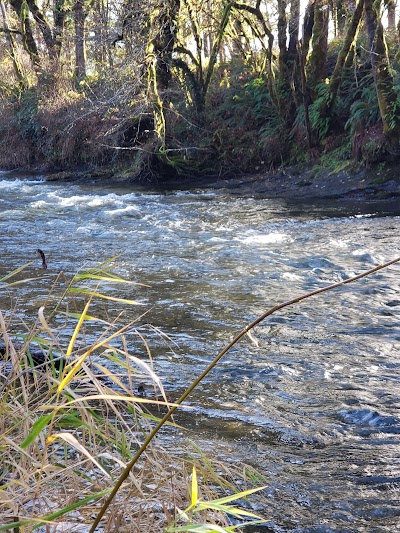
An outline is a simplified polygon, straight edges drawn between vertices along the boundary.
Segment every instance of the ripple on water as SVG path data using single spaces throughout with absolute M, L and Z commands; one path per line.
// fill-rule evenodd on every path
M 347 278 L 393 256 L 400 247 L 399 217 L 357 216 L 357 212 L 346 213 L 343 206 L 308 206 L 306 210 L 288 206 L 282 201 L 230 197 L 219 193 L 186 192 L 166 195 L 96 186 L 95 190 L 76 184 L 54 184 L 0 179 L 2 254 L 1 275 L 31 260 L 37 261 L 26 274 L 35 278 L 39 267 L 35 252 L 37 247 L 43 248 L 49 258 L 49 269 L 32 290 L 22 286 L 18 295 L 21 313 L 37 313 L 38 306 L 61 269 L 67 274 L 122 253 L 120 270 L 126 278 L 147 284 L 151 287 L 106 287 L 112 294 L 142 301 L 142 311 L 150 309 L 140 326 L 153 355 L 154 367 L 174 400 L 237 332 L 265 310 L 310 290 Z M 217 450 L 229 443 L 231 452 L 221 452 L 223 461 L 251 462 L 268 477 L 268 492 L 259 499 L 274 532 L 400 532 L 397 493 L 400 475 L 399 447 L 400 421 L 399 371 L 400 367 L 398 267 L 392 267 L 381 274 L 274 314 L 227 354 L 191 397 L 192 411 L 178 414 L 176 420 L 189 428 L 186 435 Z M 141 341 L 128 333 L 125 340 L 132 354 L 147 357 Z M 10 294 L 0 300 L 2 310 L 10 309 Z M 117 304 L 108 310 L 114 317 L 123 308 Z M 127 319 L 137 318 L 137 309 L 128 312 Z M 23 297 L 29 302 L 29 311 L 23 311 Z M 70 331 L 60 338 L 68 342 Z

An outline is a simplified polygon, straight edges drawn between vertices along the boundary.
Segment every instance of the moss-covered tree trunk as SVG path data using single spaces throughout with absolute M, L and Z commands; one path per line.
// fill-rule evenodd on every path
M 287 63 L 291 68 L 292 72 L 294 71 L 298 62 L 298 42 L 300 22 L 300 0 L 292 0 L 290 10 L 290 18 L 288 26 L 289 32 L 289 42 L 287 54 Z
M 384 134 L 393 146 L 398 147 L 400 136 L 400 116 L 398 108 L 398 100 L 391 73 L 388 54 L 381 17 L 381 0 L 365 0 L 365 8 L 366 20 L 373 71 L 377 96 Z
M 309 62 L 309 74 L 308 78 L 310 87 L 313 91 L 319 82 L 320 83 L 326 76 L 326 65 L 328 46 L 328 34 L 329 12 L 327 0 L 315 0 L 314 7 L 314 21 L 312 33 L 312 50 Z
M 286 9 L 287 5 L 285 0 L 278 0 L 278 17 L 277 28 L 278 36 L 279 58 L 279 76 L 281 80 L 287 80 L 287 60 L 286 56 L 287 52 L 287 30 Z
M 74 15 L 75 37 L 75 66 L 74 73 L 75 81 L 79 83 L 86 75 L 86 60 L 85 37 L 85 24 L 86 14 L 84 10 L 84 4 L 83 0 L 76 0 L 73 7 Z
M 147 77 L 148 83 L 148 92 L 149 98 L 153 107 L 154 123 L 154 128 L 158 142 L 160 151 L 163 152 L 166 146 L 167 132 L 167 128 L 164 111 L 165 103 L 168 98 L 167 92 L 171 80 L 172 54 L 175 45 L 178 26 L 178 19 L 180 7 L 180 0 L 166 0 L 162 5 L 160 2 L 150 15 L 149 24 L 151 37 L 146 50 Z
M 29 11 L 26 4 L 23 0 L 10 0 L 10 3 L 16 13 L 20 23 L 21 32 L 22 36 L 22 43 L 24 48 L 28 54 L 32 64 L 35 70 L 39 71 L 41 66 L 41 62 L 36 41 L 33 35 L 32 29 L 29 18 Z
M 387 28 L 389 32 L 393 35 L 395 34 L 396 30 L 396 0 L 388 0 L 386 1 L 387 9 L 387 13 L 388 21 Z
M 27 85 L 27 81 L 23 71 L 22 65 L 19 57 L 16 44 L 14 38 L 13 34 L 9 28 L 7 12 L 6 11 L 3 0 L 0 0 L 0 10 L 2 14 L 3 24 L 3 29 L 6 35 L 6 39 L 8 43 L 9 51 L 10 56 L 12 61 L 14 72 L 17 80 L 21 88 L 25 88 Z
M 346 61 L 351 50 L 355 44 L 360 23 L 364 7 L 364 0 L 359 0 L 348 26 L 347 31 L 332 74 L 330 82 L 330 100 L 329 107 L 332 108 L 341 84 Z
M 290 128 L 296 115 L 296 90 L 300 89 L 301 85 L 299 67 L 298 44 L 300 5 L 299 0 L 292 0 L 290 4 L 290 13 L 289 20 L 287 20 L 287 7 L 286 0 L 278 0 L 278 23 L 279 69 L 277 99 L 279 106 L 279 113 L 283 124 Z M 289 45 L 287 42 L 287 36 L 289 33 Z
M 60 20 L 57 24 L 57 31 L 53 31 L 49 22 L 44 13 L 39 7 L 35 0 L 25 0 L 36 23 L 39 28 L 46 46 L 49 58 L 52 61 L 57 60 L 59 57 L 61 47 Z M 58 13 L 62 7 L 58 5 L 53 7 Z M 65 16 L 63 13 L 63 19 Z

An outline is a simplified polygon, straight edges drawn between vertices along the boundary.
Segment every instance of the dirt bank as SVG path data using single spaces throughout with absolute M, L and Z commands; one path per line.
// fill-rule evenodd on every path
M 398 197 L 400 202 L 400 166 L 387 168 L 364 169 L 354 172 L 343 170 L 337 173 L 317 172 L 313 169 L 303 170 L 294 168 L 272 173 L 228 179 L 218 179 L 208 184 L 208 187 L 225 189 L 237 194 L 245 194 L 260 195 L 272 198 L 303 199 L 324 198 L 360 201 L 372 199 L 385 200 L 392 200 Z
M 44 174 L 45 179 L 49 181 L 78 181 L 88 183 L 115 183 L 121 185 L 132 185 L 143 190 L 190 190 L 202 188 L 211 189 L 223 189 L 231 194 L 280 198 L 293 200 L 330 199 L 350 200 L 356 202 L 360 202 L 373 200 L 399 202 L 400 211 L 400 165 L 390 164 L 383 164 L 367 169 L 358 169 L 350 168 L 334 172 L 325 171 L 319 167 L 307 168 L 294 167 L 271 172 L 222 178 L 213 176 L 167 179 L 141 179 L 134 175 L 130 175 L 128 171 L 117 171 L 113 168 L 101 168 L 88 170 L 70 171 Z M 7 173 L 8 176 L 35 175 L 32 171 Z

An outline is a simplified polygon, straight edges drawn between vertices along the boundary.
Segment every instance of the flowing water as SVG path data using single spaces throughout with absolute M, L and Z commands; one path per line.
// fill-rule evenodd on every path
M 151 192 L 100 185 L 44 182 L 38 179 L 12 179 L 0 175 L 0 228 L 2 257 L 0 276 L 33 259 L 35 263 L 27 271 L 30 276 L 43 275 L 43 279 L 1 299 L 1 306 L 36 311 L 58 272 L 75 273 L 80 266 L 97 264 L 119 253 L 118 272 L 129 279 L 151 286 L 115 287 L 115 295 L 139 300 L 143 305 L 130 311 L 133 318 L 148 309 L 141 323 L 153 356 L 155 368 L 171 398 L 177 397 L 234 334 L 268 308 L 303 293 L 345 279 L 400 255 L 400 206 L 322 202 L 301 205 L 280 200 L 234 196 L 222 190 Z M 162 438 L 177 449 L 189 437 L 227 462 L 252 464 L 267 477 L 268 487 L 252 506 L 268 518 L 268 524 L 252 531 L 301 532 L 400 532 L 400 315 L 399 264 L 374 275 L 274 314 L 228 353 L 190 398 L 191 411 L 176 418 L 190 429 L 183 433 L 167 430 Z M 49 268 L 44 274 L 35 255 L 36 247 L 46 251 Z M 146 354 L 136 336 L 127 340 L 133 352 Z M 122 306 L 116 303 L 109 307 L 109 314 L 117 313 Z

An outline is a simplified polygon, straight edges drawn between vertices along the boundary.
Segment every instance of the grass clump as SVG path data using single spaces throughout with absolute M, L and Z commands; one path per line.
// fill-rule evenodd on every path
M 125 323 L 123 313 L 111 320 L 95 303 L 99 300 L 133 306 L 139 302 L 119 298 L 99 288 L 99 283 L 118 284 L 125 281 L 112 271 L 112 262 L 108 261 L 97 267 L 78 272 L 70 280 L 57 275 L 50 294 L 33 322 L 12 311 L 0 312 L 0 451 L 0 531 L 64 531 L 89 531 L 103 498 L 110 494 L 115 483 L 164 412 L 173 406 L 152 366 L 151 354 L 144 338 L 137 329 L 139 318 Z M 254 487 L 239 491 L 236 485 L 239 473 L 211 461 L 198 452 L 178 455 L 153 442 L 142 455 L 120 488 L 97 531 L 109 532 L 202 531 L 231 531 L 243 525 L 243 519 L 261 520 L 248 512 L 232 505 L 233 500 L 252 494 Z M 0 295 L 11 294 L 22 283 L 34 283 L 23 277 L 27 264 L 0 279 Z M 133 337 L 143 343 L 144 356 L 132 354 L 129 346 Z M 143 380 L 155 390 L 150 399 L 138 391 Z M 234 526 L 229 520 L 228 514 L 238 520 Z

